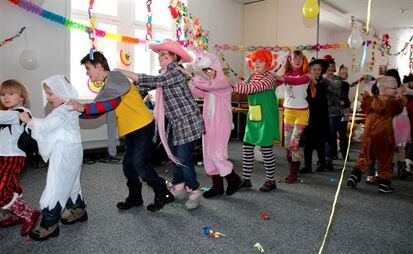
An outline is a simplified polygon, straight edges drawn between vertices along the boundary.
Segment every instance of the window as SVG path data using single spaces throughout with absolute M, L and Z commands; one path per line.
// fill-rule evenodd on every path
M 146 34 L 147 9 L 145 0 L 112 0 L 110 1 L 95 1 L 93 8 L 96 20 L 96 27 L 101 30 L 108 32 L 144 39 Z M 109 65 L 111 69 L 118 68 L 129 69 L 135 72 L 153 74 L 157 74 L 159 67 L 158 59 L 154 53 L 147 49 L 145 44 L 131 44 L 120 42 L 105 38 L 95 37 L 95 46 L 97 50 L 103 52 L 108 61 Z M 91 44 L 87 33 L 75 29 L 71 29 L 70 34 L 70 78 L 72 83 L 78 91 L 81 99 L 92 99 L 97 95 L 89 89 L 89 82 L 84 66 L 80 66 L 80 61 L 90 50 Z M 166 0 L 160 0 L 158 1 L 153 1 L 151 7 L 152 14 L 153 34 L 153 40 L 162 40 L 166 38 L 175 38 L 174 23 L 168 7 L 170 1 Z M 89 1 L 71 1 L 71 18 L 72 20 L 89 26 L 88 8 Z M 128 67 L 122 64 L 120 58 L 120 50 L 127 50 L 133 58 L 131 66 Z M 134 12 L 124 11 L 120 10 L 135 10 Z

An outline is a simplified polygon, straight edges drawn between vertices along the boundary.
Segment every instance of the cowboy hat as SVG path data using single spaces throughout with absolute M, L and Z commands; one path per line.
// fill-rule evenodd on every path
M 177 55 L 181 58 L 182 63 L 188 63 L 193 61 L 192 57 L 189 55 L 187 51 L 183 48 L 179 42 L 168 39 L 165 39 L 164 41 L 158 44 L 153 43 L 149 45 L 149 48 L 155 52 L 158 53 L 161 51 L 166 51 L 171 52 Z

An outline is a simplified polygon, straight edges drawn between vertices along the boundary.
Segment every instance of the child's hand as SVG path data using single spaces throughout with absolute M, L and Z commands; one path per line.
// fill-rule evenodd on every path
M 31 122 L 32 120 L 27 112 L 22 112 L 18 114 L 19 119 L 24 122 L 27 123 Z
M 72 111 L 74 111 L 83 112 L 84 108 L 83 109 L 83 104 L 80 103 L 75 100 L 71 99 L 70 99 L 65 103 L 68 105 L 72 106 L 71 112 Z
M 151 101 L 153 97 L 151 96 L 153 95 L 147 94 L 143 100 L 144 103 L 146 103 L 150 101 L 150 99 Z

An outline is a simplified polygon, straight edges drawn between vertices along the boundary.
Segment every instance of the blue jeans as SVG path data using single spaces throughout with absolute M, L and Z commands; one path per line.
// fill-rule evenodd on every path
M 151 123 L 144 127 L 135 131 L 125 135 L 125 154 L 123 160 L 123 170 L 127 180 L 127 185 L 130 191 L 137 193 L 141 193 L 142 184 L 139 177 L 156 191 L 160 191 L 166 189 L 165 180 L 159 176 L 150 163 L 150 154 L 155 125 L 153 121 Z
M 173 178 L 172 182 L 175 184 L 184 182 L 187 187 L 193 190 L 198 188 L 200 184 L 197 180 L 197 178 L 194 166 L 193 159 L 192 155 L 193 155 L 194 146 L 195 140 L 181 145 L 173 146 L 172 141 L 173 135 L 171 130 L 168 137 L 168 144 L 172 153 L 178 160 L 182 164 L 181 166 L 175 165 L 177 164 L 172 163 L 172 170 Z
M 329 117 L 330 127 L 330 134 L 328 140 L 327 138 L 326 155 L 326 161 L 331 161 L 335 158 L 337 157 L 337 134 L 339 131 L 341 123 L 342 116 L 335 116 L 333 117 Z

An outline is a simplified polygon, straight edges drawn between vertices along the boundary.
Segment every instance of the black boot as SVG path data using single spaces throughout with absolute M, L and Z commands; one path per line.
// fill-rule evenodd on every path
M 226 195 L 228 196 L 232 195 L 239 190 L 241 181 L 241 178 L 236 174 L 234 170 L 228 175 L 224 177 L 227 179 L 228 185 L 226 191 Z
M 222 177 L 219 175 L 212 175 L 213 186 L 207 191 L 204 192 L 203 195 L 204 198 L 211 198 L 215 196 L 222 195 L 224 192 L 223 177 Z
M 405 161 L 398 161 L 398 177 L 402 180 L 406 179 L 407 178 L 406 163 Z
M 168 189 L 165 189 L 161 191 L 155 191 L 155 195 L 154 202 L 150 204 L 147 206 L 147 210 L 153 212 L 157 211 L 161 209 L 167 204 L 173 202 L 175 199 L 173 195 Z
M 355 189 L 360 181 L 362 172 L 361 171 L 361 170 L 357 168 L 353 168 L 351 176 L 347 179 L 347 185 L 352 188 Z
M 142 195 L 140 190 L 138 191 L 133 191 L 129 189 L 129 195 L 125 200 L 125 201 L 117 203 L 117 205 L 116 205 L 118 209 L 125 210 L 131 209 L 133 207 L 137 207 L 142 205 L 143 203 Z
M 313 173 L 312 172 L 312 167 L 307 165 L 306 165 L 298 171 L 298 173 L 303 174 Z

